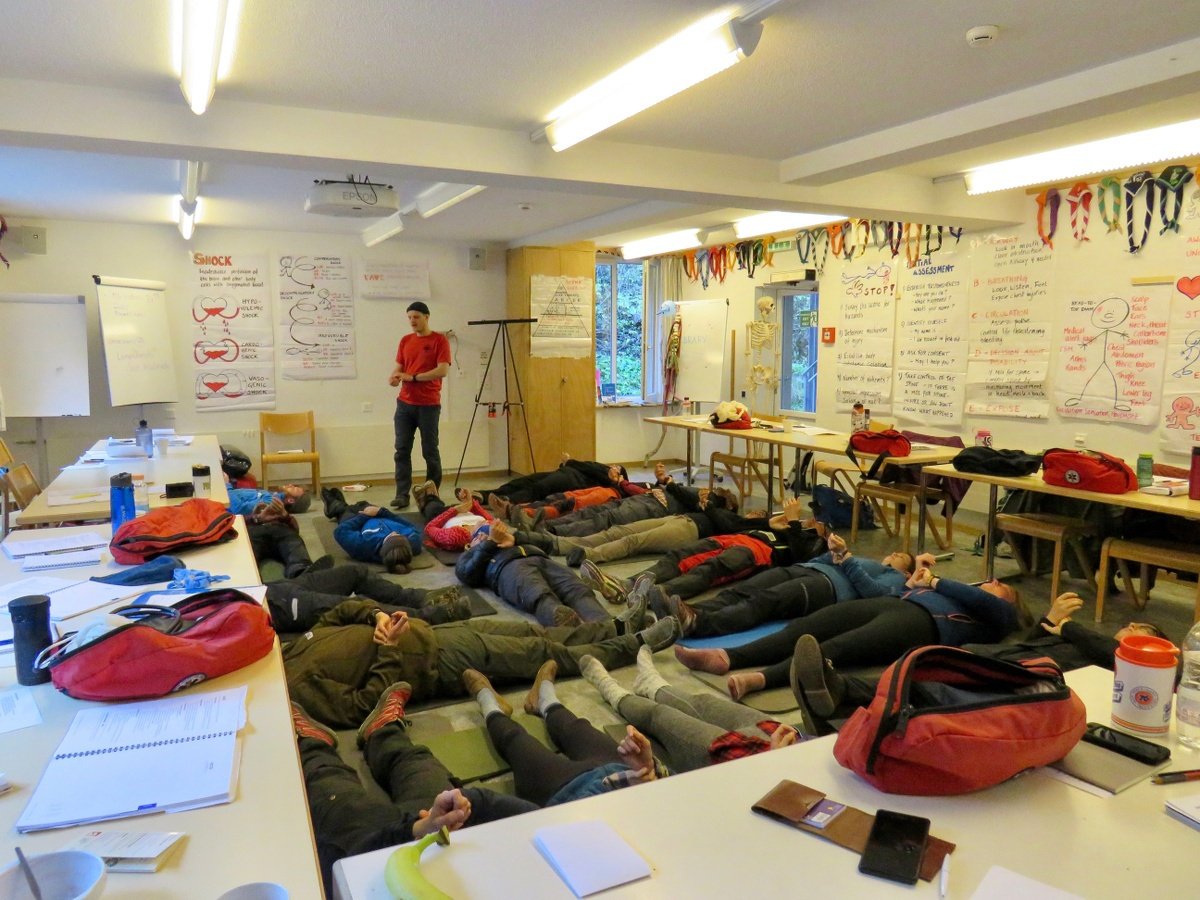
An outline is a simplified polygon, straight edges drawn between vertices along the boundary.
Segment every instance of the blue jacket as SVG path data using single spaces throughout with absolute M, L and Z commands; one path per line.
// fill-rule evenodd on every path
M 238 488 L 228 490 L 229 497 L 228 510 L 235 515 L 249 516 L 260 503 L 268 504 L 274 499 L 284 500 L 284 493 L 253 488 Z
M 906 599 L 925 608 L 933 618 L 942 644 L 961 647 L 965 643 L 999 643 L 1019 625 L 1016 605 L 994 596 L 976 586 L 938 577 L 937 591 L 927 588 L 914 588 L 904 595 Z
M 335 541 L 354 559 L 365 562 L 380 562 L 380 550 L 385 539 L 391 534 L 399 534 L 408 539 L 414 556 L 422 551 L 421 538 L 417 528 L 382 507 L 374 518 L 360 513 L 340 522 L 334 530 Z
M 851 556 L 840 565 L 834 564 L 830 553 L 825 553 L 804 564 L 826 576 L 834 588 L 836 601 L 877 596 L 901 596 L 905 589 L 906 575 L 879 561 Z

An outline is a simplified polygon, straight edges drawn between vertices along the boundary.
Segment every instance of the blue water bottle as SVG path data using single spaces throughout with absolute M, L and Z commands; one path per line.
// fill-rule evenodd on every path
M 111 477 L 110 482 L 110 515 L 113 534 L 126 522 L 136 518 L 134 491 L 131 473 L 120 473 Z

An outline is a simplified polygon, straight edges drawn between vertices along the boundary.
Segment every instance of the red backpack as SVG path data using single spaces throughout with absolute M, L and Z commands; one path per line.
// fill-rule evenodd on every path
M 1042 479 L 1048 484 L 1104 493 L 1119 494 L 1138 489 L 1136 473 L 1120 458 L 1098 451 L 1053 448 L 1045 451 L 1042 461 Z
M 235 518 L 221 503 L 203 498 L 192 498 L 176 506 L 159 507 L 122 525 L 111 540 L 110 547 L 114 560 L 123 565 L 137 565 L 164 554 L 232 539 Z

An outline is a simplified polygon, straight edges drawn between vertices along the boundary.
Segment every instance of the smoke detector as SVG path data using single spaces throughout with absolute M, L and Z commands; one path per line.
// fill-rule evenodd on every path
M 990 44 L 994 42 L 998 39 L 1000 28 L 995 25 L 981 25 L 970 28 L 965 35 L 967 43 L 972 46 L 982 46 Z

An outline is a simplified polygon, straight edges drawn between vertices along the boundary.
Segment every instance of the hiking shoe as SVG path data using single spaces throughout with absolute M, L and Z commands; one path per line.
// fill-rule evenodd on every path
M 569 607 L 564 605 L 560 605 L 554 608 L 552 616 L 554 625 L 560 627 L 577 627 L 582 624 L 582 620 L 576 611 Z
M 578 568 L 586 559 L 586 548 L 577 546 L 570 549 L 567 553 L 565 559 L 566 563 L 569 567 Z
M 589 560 L 585 560 L 581 563 L 579 576 L 580 580 L 594 590 L 598 592 L 609 602 L 614 604 L 625 603 L 628 595 L 628 588 L 624 582 L 601 571 L 595 563 Z
M 470 597 L 460 594 L 455 594 L 452 598 L 439 601 L 438 605 L 444 607 L 447 613 L 447 621 L 462 621 L 471 618 L 474 614 Z
M 810 634 L 803 634 L 796 642 L 789 671 L 789 679 L 792 690 L 803 712 L 809 712 L 817 719 L 825 720 L 833 716 L 845 693 L 845 683 L 843 678 L 824 657 L 818 641 Z M 815 720 L 812 725 L 815 732 L 820 726 Z
M 485 690 L 491 691 L 495 698 L 498 708 L 503 715 L 511 717 L 513 713 L 513 709 L 510 703 L 496 691 L 487 677 L 477 670 L 468 668 L 462 672 L 461 679 L 465 690 L 473 698 L 477 698 L 478 694 Z
M 349 507 L 341 490 L 337 488 L 330 487 L 321 489 L 321 494 L 324 510 L 324 517 L 335 520 Z
M 407 509 L 410 504 L 409 496 L 407 493 L 395 496 L 390 503 L 390 507 L 397 509 Z
M 630 592 L 627 604 L 627 610 L 614 617 L 617 635 L 633 634 L 642 630 L 646 625 L 647 603 L 644 592 L 640 594 L 635 590 Z
M 404 724 L 405 706 L 412 694 L 412 686 L 407 682 L 399 681 L 384 690 L 375 707 L 358 729 L 357 744 L 360 750 L 364 748 L 367 742 L 374 734 L 387 725 L 397 722 Z
M 333 568 L 335 564 L 332 555 L 325 554 L 309 565 L 304 574 L 312 573 L 327 570 Z
M 421 607 L 426 607 L 452 603 L 462 595 L 459 585 L 451 585 L 446 587 L 437 589 L 427 590 L 424 595 L 419 605 Z
M 637 636 L 643 645 L 650 647 L 653 653 L 671 646 L 682 636 L 678 620 L 673 617 L 667 617 L 657 621 L 652 625 L 638 632 Z
M 524 709 L 528 714 L 540 716 L 541 712 L 539 704 L 540 689 L 543 682 L 553 683 L 557 674 L 557 662 L 553 660 L 548 660 L 539 668 L 532 686 L 526 696 L 524 703 Z
M 427 499 L 438 496 L 438 489 L 436 483 L 431 480 L 428 480 L 421 484 L 414 486 L 411 491 L 413 500 L 419 509 L 423 506 Z
M 331 730 L 311 717 L 299 704 L 293 701 L 291 705 L 291 712 L 294 731 L 297 738 L 308 738 L 316 740 L 336 749 L 337 741 L 335 733 Z
M 668 596 L 667 604 L 670 614 L 679 620 L 682 634 L 686 636 L 692 634 L 696 625 L 697 613 L 688 603 L 676 595 Z

